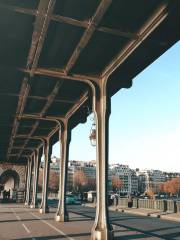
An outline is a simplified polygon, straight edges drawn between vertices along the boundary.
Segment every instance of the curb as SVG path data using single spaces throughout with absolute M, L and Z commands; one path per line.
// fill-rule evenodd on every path
M 117 208 L 110 207 L 109 209 L 110 211 L 114 211 L 119 212 L 132 214 L 136 215 L 145 216 L 156 218 L 160 218 L 164 220 L 174 221 L 176 222 L 180 222 L 180 218 L 176 217 L 172 217 L 168 215 L 172 213 L 165 212 L 155 213 L 150 213 L 149 211 L 149 213 L 133 211 L 132 210 L 132 213 L 130 209 L 122 208 L 115 207 Z M 88 206 L 85 204 L 82 206 L 95 208 L 96 207 L 91 205 L 89 206 Z

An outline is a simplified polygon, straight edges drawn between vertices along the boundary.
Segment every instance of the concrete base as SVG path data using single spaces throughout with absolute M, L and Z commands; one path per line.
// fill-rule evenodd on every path
M 38 205 L 31 204 L 30 207 L 32 209 L 38 208 Z
M 61 215 L 56 214 L 55 219 L 55 221 L 60 222 L 68 222 L 69 220 L 69 215 L 67 214 L 63 215 L 65 214 Z
M 40 208 L 39 211 L 39 213 L 44 214 L 45 213 L 49 213 L 49 208 L 44 208 L 46 209 Z
M 93 230 L 91 234 L 91 240 L 113 240 L 114 238 L 114 234 L 113 230 L 103 229 L 95 229 L 97 230 Z

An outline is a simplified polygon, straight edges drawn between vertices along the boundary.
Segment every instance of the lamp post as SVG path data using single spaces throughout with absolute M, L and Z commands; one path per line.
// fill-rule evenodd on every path
M 96 125 L 94 121 L 93 123 L 90 131 L 90 135 L 89 138 L 92 146 L 95 147 L 96 145 Z

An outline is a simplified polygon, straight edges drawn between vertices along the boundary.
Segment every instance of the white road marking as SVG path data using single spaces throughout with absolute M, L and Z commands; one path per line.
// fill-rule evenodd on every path
M 14 214 L 18 221 L 21 221 L 21 219 L 17 214 L 13 208 L 11 208 L 11 210 Z
M 30 234 L 30 231 L 25 224 L 22 223 L 22 225 L 28 234 Z
M 20 215 L 19 217 L 13 208 L 11 208 L 12 211 L 16 217 L 18 221 L 21 221 Z M 24 223 L 22 223 L 22 225 L 28 234 L 32 233 L 30 231 Z M 32 240 L 37 240 L 34 238 L 32 238 Z
M 64 236 L 66 238 L 70 240 L 74 240 L 74 238 L 72 238 L 67 235 L 62 231 L 57 228 L 45 220 L 42 219 L 36 215 L 32 213 L 29 213 L 32 215 L 36 218 L 38 219 L 49 226 L 57 232 Z
M 20 216 L 18 216 L 17 214 L 17 218 L 20 222 L 21 220 Z

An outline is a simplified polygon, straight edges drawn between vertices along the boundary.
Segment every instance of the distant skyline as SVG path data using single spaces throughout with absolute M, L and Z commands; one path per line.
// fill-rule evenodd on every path
M 180 172 L 180 84 L 180 42 L 179 42 L 171 48 L 141 73 L 133 79 L 133 86 L 129 89 L 122 89 L 112 97 L 112 108 L 110 120 L 109 163 L 113 163 L 128 164 L 131 168 L 150 169 L 158 169 L 166 171 L 173 171 Z M 72 138 L 70 148 L 69 160 L 96 160 L 95 147 L 90 146 L 89 135 L 92 122 L 89 118 L 85 124 L 79 124 L 72 132 Z M 58 143 L 53 146 L 53 155 L 59 156 L 59 145 Z

